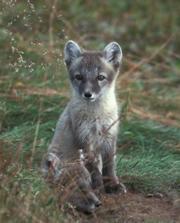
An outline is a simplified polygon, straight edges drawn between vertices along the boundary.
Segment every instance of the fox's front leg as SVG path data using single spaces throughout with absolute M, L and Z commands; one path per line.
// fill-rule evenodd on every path
M 110 144 L 106 144 L 106 142 L 103 146 L 102 152 L 103 166 L 102 172 L 104 185 L 105 191 L 108 193 L 117 193 L 121 192 L 126 193 L 126 188 L 123 184 L 119 182 L 119 180 L 116 174 L 116 160 L 115 162 L 116 154 L 116 148 L 115 141 Z
M 86 154 L 86 158 L 85 165 L 88 170 L 90 173 L 91 174 L 92 186 L 93 189 L 98 189 L 96 190 L 101 191 L 103 187 L 102 172 L 102 164 L 101 155 L 94 152 L 89 152 L 87 153 Z

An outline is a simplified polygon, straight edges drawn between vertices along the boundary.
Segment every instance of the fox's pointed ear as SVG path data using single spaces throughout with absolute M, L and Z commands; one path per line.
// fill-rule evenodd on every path
M 111 63 L 115 69 L 118 69 L 120 65 L 122 58 L 122 51 L 120 45 L 116 42 L 112 42 L 110 43 L 105 47 L 103 52 L 104 58 L 105 58 L 107 62 Z
M 75 42 L 71 40 L 69 40 L 66 44 L 64 50 L 64 52 L 65 62 L 67 66 L 70 66 L 73 60 L 77 58 L 81 55 L 81 50 L 78 44 Z

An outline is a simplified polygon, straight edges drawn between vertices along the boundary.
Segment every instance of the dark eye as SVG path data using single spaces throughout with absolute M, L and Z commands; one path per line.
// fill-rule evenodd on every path
M 102 81 L 107 78 L 103 75 L 98 75 L 97 78 L 99 81 Z
M 79 80 L 83 80 L 83 75 L 79 74 L 76 74 L 75 77 L 75 79 L 81 81 Z

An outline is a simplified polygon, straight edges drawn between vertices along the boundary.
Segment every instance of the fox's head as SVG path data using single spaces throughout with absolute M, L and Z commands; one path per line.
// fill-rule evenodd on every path
M 84 51 L 80 48 L 78 44 L 71 40 L 66 43 L 64 51 L 65 58 L 65 62 L 68 70 L 71 83 L 75 93 L 79 97 L 81 97 L 88 102 L 93 102 L 97 100 L 102 97 L 111 90 L 114 89 L 114 84 L 119 71 L 120 65 L 122 58 L 122 53 L 121 48 L 118 43 L 112 42 L 107 45 L 102 52 Z

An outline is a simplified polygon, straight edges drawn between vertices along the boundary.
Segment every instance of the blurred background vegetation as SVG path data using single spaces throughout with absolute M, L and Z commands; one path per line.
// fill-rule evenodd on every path
M 100 50 L 111 41 L 116 41 L 121 45 L 124 55 L 122 68 L 117 84 L 117 93 L 118 99 L 122 106 L 122 123 L 119 136 L 118 147 L 118 173 L 129 188 L 144 193 L 152 193 L 177 194 L 180 182 L 180 163 L 179 159 L 180 139 L 180 42 L 180 5 L 178 0 L 145 0 L 108 1 L 98 0 L 94 1 L 86 0 L 68 1 L 54 0 L 0 0 L 0 7 L 0 133 L 0 210 L 0 222 L 58 222 L 66 221 L 67 216 L 60 214 L 54 193 L 42 180 L 38 170 L 42 156 L 46 151 L 54 130 L 56 122 L 69 97 L 68 79 L 63 60 L 63 48 L 66 40 L 73 39 L 86 49 L 96 49 Z

